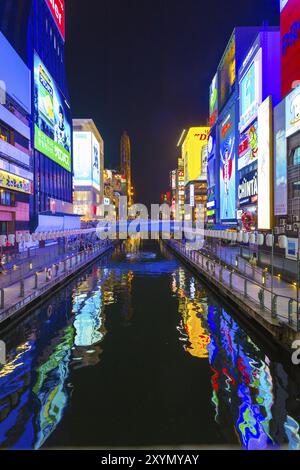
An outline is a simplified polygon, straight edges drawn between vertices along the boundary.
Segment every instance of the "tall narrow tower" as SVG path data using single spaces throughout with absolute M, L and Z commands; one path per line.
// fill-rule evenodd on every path
M 126 179 L 126 183 L 128 203 L 129 208 L 133 203 L 132 185 L 131 172 L 131 150 L 130 139 L 126 131 L 124 131 L 121 138 L 121 173 Z

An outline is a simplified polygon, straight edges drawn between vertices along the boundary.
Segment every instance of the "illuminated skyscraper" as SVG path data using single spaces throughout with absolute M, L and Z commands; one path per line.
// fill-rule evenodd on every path
M 128 203 L 129 208 L 133 203 L 132 181 L 131 176 L 131 148 L 130 139 L 126 131 L 124 131 L 121 138 L 121 175 L 126 178 L 126 183 Z

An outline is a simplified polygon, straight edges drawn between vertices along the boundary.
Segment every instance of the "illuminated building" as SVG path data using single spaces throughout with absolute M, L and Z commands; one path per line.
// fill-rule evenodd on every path
M 274 188 L 275 230 L 278 234 L 288 234 L 288 244 L 285 255 L 289 260 L 297 261 L 298 242 L 300 225 L 300 125 L 299 120 L 300 98 L 300 58 L 299 54 L 300 46 L 299 33 L 300 3 L 296 0 L 281 2 L 281 86 L 282 100 L 274 110 Z
M 184 163 L 182 158 L 178 158 L 177 179 L 176 198 L 176 202 L 180 216 L 184 215 L 185 193 L 185 186 L 184 167 Z
M 271 144 L 273 132 L 270 116 L 272 105 L 276 105 L 280 99 L 280 36 L 278 28 L 269 28 L 265 31 L 259 32 L 255 40 L 248 51 L 238 72 L 239 90 L 239 134 L 238 139 L 237 177 L 238 193 L 237 218 L 242 229 L 248 231 L 258 229 L 267 230 L 273 227 L 273 149 Z M 266 101 L 269 96 L 273 98 L 269 105 Z
M 9 247 L 14 244 L 14 235 L 29 233 L 30 207 L 30 198 L 33 192 L 33 183 L 32 160 L 30 128 L 31 99 L 30 86 L 30 71 L 4 35 L 0 31 L 0 64 L 1 68 L 0 99 L 0 225 L 0 235 L 6 246 L 5 251 L 13 250 Z
M 31 124 L 31 137 L 33 152 L 31 164 L 34 176 L 34 184 L 30 207 L 30 231 L 44 231 L 77 228 L 81 225 L 79 218 L 73 215 L 72 186 L 73 163 L 72 158 L 72 122 L 64 59 L 65 39 L 65 11 L 64 0 L 27 0 L 17 1 L 2 0 L 1 5 L 1 29 L 13 39 L 14 44 L 31 71 L 32 83 Z
M 238 127 L 238 117 L 239 113 L 238 104 L 238 72 L 254 40 L 261 28 L 257 27 L 236 27 L 233 32 L 212 80 L 209 93 L 209 121 L 211 128 L 208 143 L 208 197 L 206 222 L 215 228 L 225 228 L 237 225 L 237 161 L 239 132 Z
M 170 171 L 170 185 L 171 199 L 170 203 L 171 211 L 171 217 L 174 219 L 176 216 L 176 209 L 175 211 L 176 205 L 176 195 L 177 185 L 178 171 L 177 169 Z
M 133 190 L 132 186 L 131 165 L 131 148 L 130 139 L 126 131 L 124 131 L 121 138 L 121 174 L 126 180 L 126 189 L 128 201 L 128 208 L 133 204 Z
M 103 203 L 104 188 L 103 177 L 104 153 L 104 142 L 92 119 L 73 119 L 73 144 L 74 166 L 74 213 L 81 216 L 85 221 L 91 221 L 99 219 L 101 215 L 99 206 Z

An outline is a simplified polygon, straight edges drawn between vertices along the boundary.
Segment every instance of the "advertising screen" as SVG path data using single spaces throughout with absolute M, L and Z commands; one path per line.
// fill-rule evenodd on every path
M 236 80 L 236 51 L 235 36 L 233 36 L 230 41 L 228 45 L 225 53 L 220 65 L 220 73 L 219 77 L 220 83 L 220 106 L 222 107 L 225 103 L 231 94 Z
M 29 113 L 31 112 L 30 74 L 30 71 L 1 32 L 0 33 L 0 78 L 1 104 L 5 104 L 5 93 L 8 93 L 23 109 Z
M 36 149 L 70 172 L 72 171 L 71 158 L 71 124 L 70 109 L 68 104 L 59 90 L 51 76 L 37 54 L 35 52 L 34 57 L 34 145 Z
M 240 121 L 239 125 L 240 131 L 243 131 L 253 120 L 257 115 L 257 111 L 262 101 L 262 49 L 260 49 L 256 55 L 254 60 L 240 82 Z
M 297 86 L 286 98 L 286 136 L 288 137 L 292 135 L 300 130 L 300 86 Z
M 75 186 L 90 186 L 92 183 L 92 156 L 91 152 L 92 142 L 92 136 L 91 132 L 73 132 L 73 148 L 74 170 L 74 182 Z
M 274 110 L 274 132 L 275 146 L 274 144 L 275 152 L 275 191 L 274 195 L 275 211 L 275 216 L 286 215 L 287 213 L 287 175 L 287 146 L 285 124 L 285 99 Z
M 288 0 L 288 2 L 282 2 L 281 21 L 281 48 L 282 74 L 281 78 L 282 88 L 282 97 L 285 97 L 291 90 L 294 86 L 294 82 L 300 81 L 300 62 L 299 58 L 300 54 L 300 4 L 299 0 Z
M 203 147 L 207 145 L 208 141 L 208 135 L 211 128 L 205 127 L 194 127 L 190 128 L 184 141 L 182 147 L 182 153 L 184 158 L 185 176 L 185 184 L 192 181 L 200 180 L 203 171 L 202 164 L 202 153 Z
M 242 170 L 243 168 L 256 161 L 258 157 L 258 139 L 257 124 L 256 120 L 247 130 L 240 135 L 240 140 L 238 154 L 238 170 Z
M 220 216 L 221 220 L 232 220 L 236 219 L 236 163 L 235 128 L 235 109 L 233 105 L 220 127 Z
M 100 147 L 99 143 L 93 134 L 92 135 L 92 144 L 91 142 L 92 148 L 92 179 L 93 185 L 95 189 L 100 190 Z
M 263 230 L 271 230 L 271 223 L 272 205 L 271 201 L 272 195 L 272 185 L 271 180 L 272 174 L 271 147 L 272 149 L 271 130 L 272 123 L 271 114 L 271 97 L 268 97 L 261 105 L 258 111 L 258 146 L 259 150 L 258 165 L 258 229 Z
M 218 115 L 218 76 L 217 73 L 214 77 L 210 87 L 209 106 L 209 114 L 210 118 L 209 123 L 211 127 L 216 123 Z
M 63 40 L 65 40 L 65 9 L 64 0 L 46 0 L 46 2 L 51 12 L 58 29 L 61 35 Z

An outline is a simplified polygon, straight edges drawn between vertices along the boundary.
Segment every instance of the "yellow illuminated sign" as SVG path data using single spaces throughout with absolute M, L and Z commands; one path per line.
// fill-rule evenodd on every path
M 28 194 L 32 194 L 32 183 L 31 181 L 18 176 L 14 175 L 3 170 L 0 170 L 0 187 L 3 188 Z
M 184 141 L 182 146 L 182 150 L 184 162 L 185 174 L 185 184 L 200 179 L 204 169 L 202 167 L 202 153 L 203 147 L 207 145 L 208 141 L 208 136 L 210 129 L 209 127 L 194 127 L 190 128 Z

